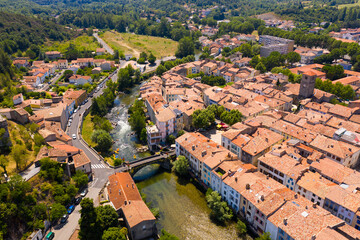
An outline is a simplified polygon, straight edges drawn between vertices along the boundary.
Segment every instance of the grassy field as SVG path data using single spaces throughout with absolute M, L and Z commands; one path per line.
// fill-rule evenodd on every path
M 8 127 L 10 135 L 10 139 L 13 147 L 16 143 L 17 144 L 25 145 L 24 135 L 28 135 L 28 131 L 25 128 L 25 127 L 12 121 L 8 121 Z M 21 165 L 19 170 L 16 169 L 16 163 L 11 154 L 5 155 L 5 156 L 8 160 L 9 163 L 6 169 L 7 169 L 8 173 L 10 174 L 21 171 L 27 165 L 34 161 L 36 157 L 35 152 L 34 150 L 30 151 L 26 149 L 26 155 L 25 153 L 23 164 Z M 31 138 L 29 142 L 32 142 L 32 149 L 34 149 L 34 143 L 33 142 Z M 4 169 L 0 169 L 1 171 Z
M 94 130 L 94 128 L 93 124 L 91 120 L 92 117 L 89 113 L 85 118 L 83 122 L 82 133 L 82 137 L 91 147 L 95 147 L 96 145 L 97 144 L 92 141 L 91 140 L 91 136 Z
M 351 7 L 360 6 L 360 1 L 358 1 L 358 2 L 350 4 L 344 4 L 338 5 L 339 10 L 340 9 L 346 7 Z
M 64 53 L 70 44 L 71 43 L 73 43 L 78 49 L 82 51 L 85 50 L 93 51 L 97 50 L 95 49 L 100 47 L 98 43 L 94 37 L 86 35 L 83 35 L 71 40 L 63 42 L 48 42 L 43 45 L 42 48 L 43 51 L 59 51 L 62 53 Z
M 133 56 L 138 57 L 142 51 L 148 53 L 152 52 L 158 59 L 162 57 L 170 56 L 174 56 L 176 49 L 177 51 L 178 42 L 168 39 L 158 37 L 139 35 L 128 33 L 119 33 L 112 31 L 108 31 L 100 35 L 101 39 L 102 37 L 106 43 L 115 50 L 116 49 L 125 54 L 133 54 Z

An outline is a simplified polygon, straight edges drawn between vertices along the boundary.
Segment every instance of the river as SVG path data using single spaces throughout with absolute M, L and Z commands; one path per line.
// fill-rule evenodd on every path
M 141 158 L 149 155 L 149 152 L 143 153 L 137 153 L 136 148 L 135 137 L 131 137 L 130 134 L 132 131 L 130 126 L 128 122 L 128 109 L 134 102 L 138 96 L 139 92 L 140 86 L 135 86 L 130 93 L 117 97 L 114 102 L 114 106 L 111 111 L 106 117 L 113 123 L 118 123 L 110 133 L 114 143 L 112 147 L 115 150 L 119 149 L 118 157 L 123 158 L 128 161 L 134 160 L 134 154 L 137 158 Z
M 151 202 L 151 207 L 159 208 L 160 212 L 160 217 L 157 223 L 157 227 L 159 231 L 163 228 L 183 240 L 227 240 L 240 239 L 236 232 L 235 223 L 231 223 L 225 227 L 216 225 L 209 218 L 210 210 L 207 206 L 205 196 L 195 185 L 188 181 L 179 179 L 175 174 L 160 170 L 158 170 L 159 166 L 153 165 L 143 169 L 136 174 L 134 178 L 140 191 L 145 194 L 147 202 Z M 242 239 L 251 239 L 248 235 Z
M 137 183 L 139 190 L 147 195 L 147 201 L 152 203 L 152 207 L 160 209 L 160 217 L 156 224 L 159 231 L 163 228 L 181 239 L 192 240 L 207 240 L 211 239 L 215 240 L 222 239 L 222 240 L 239 239 L 236 233 L 235 222 L 225 227 L 219 226 L 213 223 L 209 217 L 210 210 L 207 206 L 204 194 L 198 189 L 191 182 L 181 181 L 172 173 L 162 171 L 157 164 L 142 168 L 133 178 Z M 140 86 L 135 86 L 129 94 L 116 98 L 115 105 L 107 117 L 112 122 L 116 122 L 117 126 L 111 131 L 111 135 L 114 141 L 113 149 L 119 148 L 119 156 L 130 161 L 134 159 L 132 156 L 143 157 L 143 154 L 137 154 L 134 139 L 129 136 L 131 132 L 131 128 L 127 120 L 128 116 L 127 111 L 130 105 L 134 102 L 138 95 Z

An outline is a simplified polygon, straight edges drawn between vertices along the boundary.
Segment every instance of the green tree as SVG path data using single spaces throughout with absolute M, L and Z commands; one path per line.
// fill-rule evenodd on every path
M 162 76 L 163 73 L 167 71 L 167 70 L 164 65 L 159 65 L 156 69 L 155 73 L 156 73 L 157 76 Z
M 111 148 L 112 144 L 112 139 L 109 133 L 103 130 L 96 130 L 91 136 L 91 140 L 96 143 L 97 143 L 97 147 L 96 148 L 101 152 L 106 152 Z
M 242 44 L 240 47 L 240 52 L 244 54 L 242 55 L 245 57 L 252 57 L 253 55 L 252 48 L 250 44 L 248 43 L 244 43 L 246 44 Z
M 142 108 L 143 107 L 137 106 L 130 115 L 129 122 L 130 125 L 137 135 L 138 136 L 140 137 L 141 135 L 142 130 L 146 127 L 146 120 L 144 112 Z
M 176 160 L 177 161 L 174 161 L 172 169 L 175 173 L 181 176 L 186 176 L 188 174 L 189 164 L 188 160 L 183 156 L 181 155 L 179 155 Z
M 175 66 L 174 63 L 175 62 L 169 61 L 168 61 L 164 63 L 164 67 L 168 70 L 169 70 Z
M 139 64 L 145 64 L 146 61 L 145 58 L 139 58 L 137 62 Z
M 66 80 L 70 78 L 73 74 L 73 71 L 69 70 L 65 70 L 63 76 L 64 74 L 64 76 Z
M 265 73 L 266 72 L 266 68 L 264 64 L 261 62 L 260 62 L 256 65 L 255 70 L 259 70 L 261 74 L 262 73 Z
M 301 60 L 301 56 L 298 53 L 294 52 L 290 52 L 286 55 L 286 59 L 289 64 L 290 62 L 291 67 L 292 67 L 294 63 L 299 62 Z
M 58 203 L 55 203 L 51 205 L 50 214 L 50 220 L 53 222 L 59 219 L 65 214 L 67 213 L 66 210 L 65 206 L 62 205 Z
M 25 147 L 26 146 L 17 144 L 12 147 L 11 154 L 16 164 L 16 168 L 19 169 L 24 164 L 27 157 L 27 152 Z
M 127 69 L 123 68 L 124 69 L 120 69 L 118 75 L 118 87 L 120 91 L 124 90 L 126 88 L 131 87 L 132 84 L 130 72 Z
M 160 236 L 159 240 L 179 240 L 179 238 L 174 235 L 173 235 L 169 233 L 164 229 L 162 229 L 161 232 L 162 235 Z
M 183 136 L 181 135 L 185 134 L 185 131 L 184 130 L 180 130 L 179 132 L 178 130 L 177 137 Z
M 155 63 L 156 59 L 156 58 L 151 52 L 148 58 L 149 63 L 152 65 Z
M 181 39 L 180 39 L 177 51 L 176 51 L 175 55 L 177 58 L 181 58 L 185 57 L 189 55 L 194 55 L 195 51 L 195 47 L 193 42 L 191 38 L 189 37 L 185 37 Z
M 125 228 L 120 229 L 119 227 L 111 227 L 104 231 L 103 235 L 102 236 L 102 240 L 126 240 L 127 229 Z
M 88 177 L 84 172 L 77 170 L 75 174 L 76 175 L 73 175 L 72 179 L 73 179 L 76 185 L 76 187 L 80 188 L 86 186 L 88 183 Z
M 142 59 L 147 60 L 147 58 L 148 56 L 146 52 L 141 52 L 139 58 L 144 58 Z
M 212 218 L 220 222 L 224 222 L 229 220 L 233 217 L 232 210 L 228 207 L 227 203 L 221 200 L 221 197 L 218 192 L 214 191 L 208 191 L 206 195 L 206 200 L 209 207 L 212 210 L 211 215 Z
M 63 176 L 63 170 L 59 162 L 58 162 L 47 157 L 40 160 L 40 162 L 41 166 L 39 175 L 45 179 L 48 180 L 53 181 L 62 182 Z
M 8 166 L 9 162 L 8 157 L 7 159 L 4 155 L 0 155 L 0 167 L 4 169 L 3 170 L 6 174 L 7 170 L 6 172 L 6 167 Z
M 119 226 L 118 218 L 118 214 L 116 212 L 114 208 L 109 205 L 104 205 L 106 206 L 100 206 L 96 208 L 97 221 L 102 231 L 106 230 L 111 227 L 115 227 Z
M 321 69 L 326 73 L 326 77 L 329 79 L 333 81 L 334 80 L 345 77 L 344 70 L 342 66 L 340 65 L 326 65 Z
M 271 240 L 270 233 L 266 232 L 264 233 L 255 239 L 256 240 Z
M 65 58 L 70 61 L 70 60 L 74 60 L 78 58 L 79 54 L 79 52 L 74 44 L 70 43 L 69 47 L 66 49 L 65 54 Z
M 140 137 L 140 141 L 144 144 L 148 143 L 147 142 L 147 132 L 146 128 L 144 128 L 141 130 Z
M 176 137 L 173 135 L 167 135 L 166 139 L 166 143 L 169 145 L 176 143 L 175 142 Z
M 96 240 L 101 239 L 102 233 L 103 232 L 98 230 L 100 230 L 100 226 L 97 220 L 97 216 L 95 206 L 94 208 L 93 200 L 88 198 L 84 198 L 80 203 L 81 207 L 81 211 L 80 209 L 81 216 L 79 220 L 80 229 L 79 234 L 79 238 L 82 240 Z
M 70 199 L 74 198 L 76 195 L 79 189 L 73 184 L 68 184 L 66 187 L 66 194 L 69 195 Z
M 39 133 L 35 133 L 34 135 L 34 139 L 35 145 L 40 147 L 41 146 L 45 144 L 45 140 Z
M 250 60 L 249 65 L 254 68 L 259 64 L 260 60 L 259 56 L 255 55 L 257 56 L 255 56 Z
M 239 236 L 242 236 L 246 234 L 247 230 L 246 224 L 240 220 L 239 219 L 236 225 L 236 229 Z

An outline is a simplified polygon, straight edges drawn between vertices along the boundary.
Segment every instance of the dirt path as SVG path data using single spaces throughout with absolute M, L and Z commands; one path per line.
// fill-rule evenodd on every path
M 141 52 L 125 43 L 123 38 L 121 37 L 117 38 L 114 38 L 113 41 L 119 44 L 120 45 L 121 45 L 130 50 L 131 50 L 131 52 L 135 55 L 133 56 L 138 58 L 139 57 Z

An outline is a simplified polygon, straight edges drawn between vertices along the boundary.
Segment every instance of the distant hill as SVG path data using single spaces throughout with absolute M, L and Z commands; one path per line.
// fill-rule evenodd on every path
M 8 12 L 19 13 L 27 15 L 37 14 L 43 14 L 48 15 L 55 11 L 51 8 L 47 6 L 42 6 L 30 0 L 0 0 L 0 11 L 4 11 Z
M 10 54 L 17 52 L 19 50 L 24 51 L 28 49 L 32 44 L 39 45 L 43 44 L 47 39 L 52 40 L 60 41 L 69 39 L 73 35 L 70 30 L 67 29 L 63 26 L 57 24 L 51 21 L 46 21 L 38 18 L 14 13 L 0 12 L 0 48 L 6 52 Z

